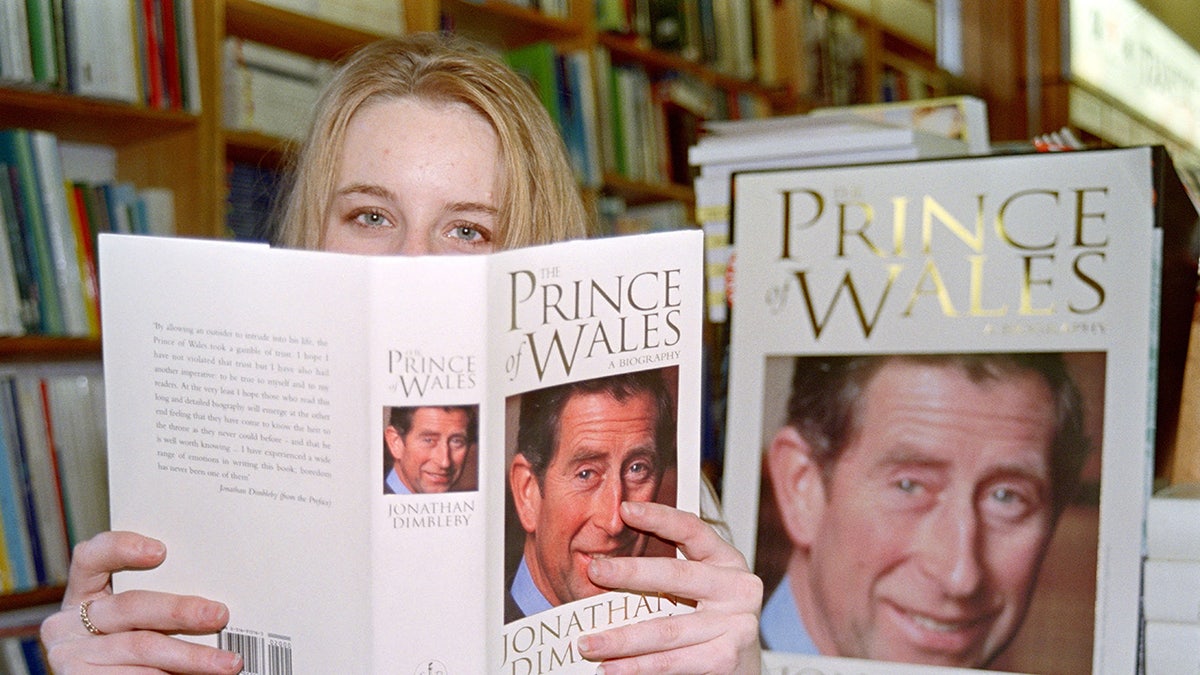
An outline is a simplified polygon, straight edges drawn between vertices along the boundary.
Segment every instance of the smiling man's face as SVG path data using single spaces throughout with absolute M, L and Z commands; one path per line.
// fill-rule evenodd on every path
M 636 393 L 621 402 L 604 392 L 575 395 L 566 403 L 559 422 L 557 446 L 540 485 L 529 485 L 533 497 L 519 515 L 527 534 L 525 552 L 531 576 L 541 592 L 554 606 L 607 591 L 592 584 L 587 575 L 587 567 L 594 557 L 637 556 L 645 552 L 647 536 L 626 527 L 618 511 L 621 501 L 651 501 L 656 498 L 663 472 L 655 442 L 656 406 L 650 393 Z
M 867 385 L 857 419 L 859 426 L 820 488 L 824 494 L 810 514 L 812 530 L 805 581 L 793 588 L 805 624 L 822 653 L 881 660 L 975 667 L 987 664 L 1010 641 L 1023 620 L 1053 527 L 1049 459 L 1055 427 L 1054 404 L 1049 387 L 1037 373 L 1017 372 L 992 380 L 972 381 L 960 367 L 901 362 L 886 364 Z

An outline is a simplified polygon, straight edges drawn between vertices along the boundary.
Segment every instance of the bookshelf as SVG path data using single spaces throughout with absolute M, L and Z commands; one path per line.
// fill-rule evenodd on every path
M 195 0 L 193 7 L 201 106 L 198 111 L 162 110 L 139 105 L 76 96 L 37 86 L 0 82 L 0 127 L 28 127 L 52 132 L 64 141 L 109 146 L 115 154 L 116 179 L 144 186 L 168 187 L 174 195 L 176 232 L 181 236 L 228 237 L 225 212 L 228 162 L 237 161 L 267 167 L 279 167 L 292 142 L 257 132 L 225 129 L 222 116 L 223 44 L 227 36 L 236 36 L 314 58 L 336 60 L 360 45 L 385 35 L 282 9 L 258 0 Z M 735 76 L 698 60 L 652 48 L 643 37 L 597 30 L 595 2 L 574 0 L 566 16 L 554 17 L 501 0 L 405 0 L 402 5 L 408 31 L 438 30 L 444 26 L 503 50 L 547 40 L 559 50 L 607 50 L 614 62 L 644 69 L 652 79 L 679 72 L 711 88 L 725 99 L 725 110 L 738 114 L 740 100 L 754 99 L 772 114 L 800 112 L 814 105 L 794 85 L 764 83 Z M 100 361 L 100 339 L 0 336 L 0 370 L 36 369 L 41 365 Z M 633 205 L 667 201 L 694 203 L 690 182 L 673 181 L 663 175 L 632 179 L 607 170 L 596 187 L 585 188 L 585 199 L 594 204 L 603 196 L 616 196 Z M 868 37 L 867 78 L 880 79 L 885 67 L 931 67 L 932 52 L 896 37 L 870 11 L 854 14 Z M 0 596 L 0 611 L 55 602 L 62 596 L 59 586 Z M 834 0 L 813 0 L 817 4 L 853 10 Z M 787 24 L 781 30 L 801 31 L 800 24 Z

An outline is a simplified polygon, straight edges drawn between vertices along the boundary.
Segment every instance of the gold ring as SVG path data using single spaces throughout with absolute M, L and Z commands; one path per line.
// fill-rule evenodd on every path
M 89 606 L 92 604 L 93 600 L 88 600 L 81 603 L 79 613 L 81 621 L 86 630 L 93 635 L 99 636 L 105 634 L 93 624 L 89 617 L 88 612 Z

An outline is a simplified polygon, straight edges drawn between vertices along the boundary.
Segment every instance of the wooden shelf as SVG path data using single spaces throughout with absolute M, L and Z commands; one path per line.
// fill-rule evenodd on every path
M 19 127 L 34 128 L 55 132 L 60 138 L 80 142 L 101 144 L 119 147 L 195 129 L 198 117 L 184 112 L 153 109 L 131 104 L 76 96 L 53 91 L 10 87 L 0 89 L 0 127 Z
M 225 142 L 225 155 L 227 160 L 243 162 L 267 168 L 280 168 L 287 154 L 295 149 L 296 143 L 292 140 L 252 131 L 234 130 L 223 131 Z
M 65 590 L 63 586 L 53 586 L 51 587 L 44 587 L 29 591 L 10 594 L 0 594 L 0 612 L 61 602 Z
M 100 338 L 78 338 L 39 336 L 21 336 L 19 337 L 0 337 L 0 363 L 87 360 L 98 360 L 102 353 Z
M 605 173 L 604 178 L 604 192 L 620 196 L 632 205 L 641 204 L 658 201 L 672 200 L 685 202 L 690 205 L 694 200 L 694 194 L 691 188 L 687 186 L 668 183 L 656 183 L 632 180 L 613 173 Z
M 543 40 L 555 43 L 582 39 L 586 32 L 585 25 L 579 21 L 548 16 L 538 11 L 499 0 L 488 0 L 472 2 L 465 0 L 443 0 L 442 12 L 450 21 L 454 31 L 488 43 L 510 49 Z
M 368 32 L 281 9 L 250 0 L 225 0 L 225 32 L 229 35 L 236 35 L 251 41 L 259 42 L 319 59 L 336 60 L 345 55 L 361 44 L 381 38 L 383 34 Z

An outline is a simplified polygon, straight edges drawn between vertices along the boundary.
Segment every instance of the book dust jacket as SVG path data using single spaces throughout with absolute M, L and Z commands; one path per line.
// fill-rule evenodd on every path
M 479 256 L 373 257 L 278 249 L 227 242 L 108 235 L 101 240 L 110 485 L 113 526 L 164 540 L 169 560 L 154 571 L 118 573 L 114 586 L 201 595 L 228 604 L 231 624 L 219 635 L 194 639 L 242 652 L 253 672 L 546 673 L 594 672 L 574 646 L 582 633 L 691 609 L 675 598 L 605 591 L 579 581 L 588 561 L 596 556 L 677 555 L 675 548 L 624 528 L 612 518 L 620 499 L 654 500 L 694 512 L 698 507 L 703 233 L 695 231 L 570 242 Z M 584 443 L 579 426 L 614 430 L 615 443 Z M 525 619 L 505 618 L 510 603 L 525 607 Z
M 1152 147 L 739 173 L 733 185 L 733 231 L 737 257 L 731 319 L 729 406 L 723 499 L 736 543 L 765 582 L 762 632 L 770 673 L 906 673 L 974 668 L 1011 672 L 1133 672 L 1137 665 L 1140 568 L 1144 511 L 1153 469 L 1156 414 L 1177 387 L 1174 345 L 1186 339 L 1192 293 L 1182 294 L 1187 313 L 1161 303 L 1163 285 L 1191 289 L 1195 282 L 1195 254 L 1183 250 L 1196 216 L 1189 206 L 1173 225 L 1164 216 L 1182 195 L 1166 154 Z M 1159 355 L 1168 389 L 1160 394 Z
M 698 510 L 701 385 L 700 354 L 703 310 L 702 233 L 696 230 L 644 237 L 635 248 L 629 238 L 608 239 L 585 266 L 516 262 L 506 265 L 494 290 L 492 325 L 502 328 L 493 341 L 503 373 L 494 379 L 505 395 L 489 399 L 490 412 L 505 421 L 490 442 L 504 451 L 503 473 L 493 484 L 506 486 L 502 505 L 492 501 L 489 516 L 498 519 L 490 532 L 502 532 L 503 567 L 493 568 L 489 589 L 504 588 L 501 659 L 488 672 L 525 675 L 553 672 L 593 673 L 597 664 L 582 659 L 575 644 L 582 634 L 693 610 L 688 602 L 668 595 L 610 591 L 591 585 L 585 570 L 593 557 L 678 555 L 675 546 L 625 527 L 616 511 L 621 500 L 653 501 L 693 512 Z

